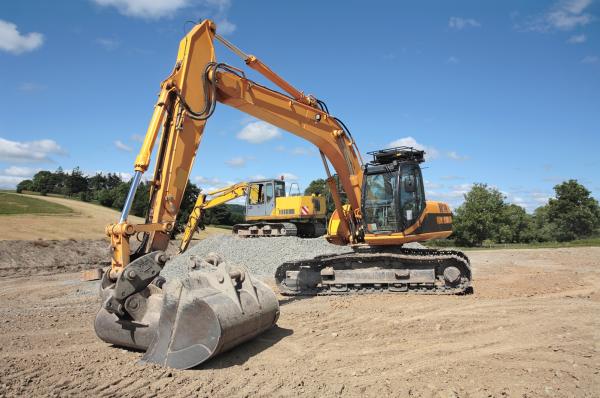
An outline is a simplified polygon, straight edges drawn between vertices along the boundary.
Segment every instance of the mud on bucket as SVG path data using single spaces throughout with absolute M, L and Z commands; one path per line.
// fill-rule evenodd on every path
M 124 306 L 128 313 L 121 317 L 102 308 L 96 316 L 95 326 L 97 335 L 103 340 L 112 344 L 147 350 L 141 361 L 179 369 L 191 368 L 260 334 L 275 325 L 279 315 L 279 305 L 274 292 L 264 283 L 251 277 L 247 268 L 220 263 L 220 258 L 209 258 L 203 261 L 182 280 L 169 281 L 160 288 L 152 284 L 127 299 Z M 105 294 L 115 287 L 107 284 L 103 290 Z
M 273 326 L 277 321 L 279 314 L 279 306 L 274 292 L 265 284 L 252 278 L 244 267 L 230 266 L 222 262 L 211 272 L 206 270 L 192 271 L 185 280 L 174 282 L 165 286 L 164 297 L 156 336 L 142 360 L 170 367 L 183 369 L 197 366 L 212 357 L 254 337 Z

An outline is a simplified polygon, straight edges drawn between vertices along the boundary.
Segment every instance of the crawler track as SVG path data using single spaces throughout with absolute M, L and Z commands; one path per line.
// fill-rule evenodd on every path
M 385 249 L 363 246 L 355 249 L 355 253 L 321 256 L 308 260 L 287 262 L 278 267 L 275 274 L 276 283 L 283 295 L 324 295 L 358 293 L 392 292 L 430 294 L 461 294 L 471 291 L 471 270 L 469 260 L 462 252 L 450 250 L 418 249 L 407 248 Z

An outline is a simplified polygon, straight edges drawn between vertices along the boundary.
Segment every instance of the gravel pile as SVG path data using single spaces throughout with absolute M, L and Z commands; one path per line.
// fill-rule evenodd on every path
M 294 237 L 244 238 L 228 235 L 214 235 L 203 240 L 191 247 L 183 254 L 174 256 L 165 266 L 161 275 L 168 279 L 180 279 L 186 276 L 192 261 L 192 257 L 202 259 L 211 252 L 219 254 L 227 263 L 246 266 L 254 276 L 274 276 L 276 268 L 286 261 L 309 259 L 319 255 L 348 253 L 353 251 L 350 247 L 334 245 L 327 242 L 324 237 L 309 239 Z M 423 246 L 418 243 L 404 245 L 408 247 L 422 248 Z
M 188 272 L 192 256 L 202 259 L 209 253 L 214 252 L 222 256 L 225 261 L 233 264 L 246 266 L 254 276 L 273 276 L 277 267 L 286 261 L 309 259 L 318 255 L 346 253 L 351 252 L 352 248 L 330 244 L 323 238 L 305 239 L 294 237 L 246 238 L 241 238 L 229 235 L 214 235 L 201 241 L 182 254 L 175 256 L 165 266 L 161 275 L 168 279 L 184 277 Z

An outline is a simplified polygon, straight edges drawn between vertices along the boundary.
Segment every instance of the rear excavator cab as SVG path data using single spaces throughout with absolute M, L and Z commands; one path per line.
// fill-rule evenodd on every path
M 450 235 L 452 231 L 450 210 L 446 204 L 438 202 L 426 201 L 423 180 L 420 165 L 424 160 L 424 151 L 408 147 L 399 147 L 370 152 L 374 159 L 364 167 L 364 173 L 362 191 L 363 198 L 362 205 L 363 224 L 366 243 L 375 242 L 384 236 L 389 240 L 390 235 L 397 237 L 403 241 L 394 241 L 395 244 L 437 238 L 444 238 Z

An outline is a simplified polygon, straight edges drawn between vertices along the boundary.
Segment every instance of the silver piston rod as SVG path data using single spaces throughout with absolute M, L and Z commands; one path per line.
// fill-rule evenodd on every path
M 137 189 L 141 181 L 142 173 L 141 171 L 136 171 L 132 179 L 132 181 L 120 218 L 119 223 L 123 223 L 126 222 L 132 205 Z

